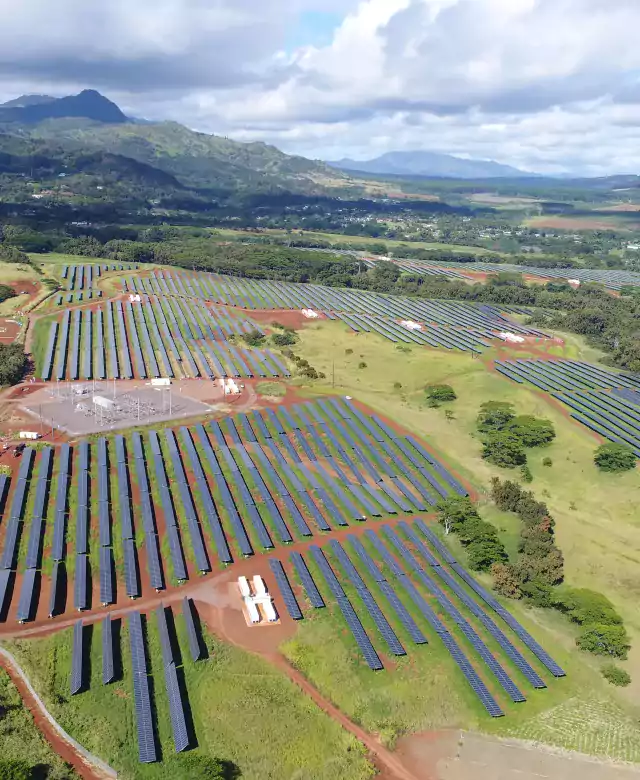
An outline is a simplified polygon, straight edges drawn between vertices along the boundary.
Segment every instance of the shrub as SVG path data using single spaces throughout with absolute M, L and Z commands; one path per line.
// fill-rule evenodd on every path
M 514 418 L 508 424 L 508 430 L 518 437 L 525 447 L 534 447 L 548 445 L 556 436 L 555 430 L 551 422 L 545 419 L 541 419 L 530 415 L 522 415 Z
M 353 354 L 353 349 L 349 348 L 345 349 L 345 355 L 349 355 Z
M 433 384 L 426 386 L 425 391 L 428 400 L 438 403 L 456 400 L 457 396 L 455 392 L 451 386 L 444 384 Z
M 621 687 L 627 687 L 631 682 L 631 678 L 628 672 L 612 664 L 606 664 L 601 669 L 601 673 L 606 680 L 612 684 Z
M 597 655 L 606 655 L 626 660 L 630 646 L 627 633 L 623 625 L 614 625 L 591 624 L 585 627 L 576 640 L 576 645 L 581 649 Z
M 507 426 L 515 417 L 512 404 L 505 402 L 490 401 L 482 404 L 480 410 L 477 420 L 477 427 L 479 431 L 487 433 L 491 432 L 504 430 Z
M 281 333 L 275 333 L 271 335 L 271 340 L 274 345 L 279 347 L 288 346 L 295 344 L 297 340 L 297 336 L 293 333 L 288 331 Z
M 530 484 L 533 480 L 533 476 L 527 464 L 524 464 L 521 468 L 521 473 L 523 481 Z
M 581 624 L 598 623 L 608 625 L 621 625 L 623 621 L 608 598 L 602 594 L 585 588 L 571 588 L 567 586 L 559 590 L 555 598 L 555 606 L 560 610 L 566 613 L 572 621 Z
M 553 463 L 552 459 L 549 457 L 544 457 L 542 461 L 542 465 L 546 467 L 552 467 Z
M 361 361 L 360 363 L 359 361 L 358 367 L 359 369 L 363 369 L 367 368 L 367 363 L 363 361 Z
M 506 431 L 496 431 L 488 436 L 484 442 L 482 454 L 483 459 L 487 460 L 495 465 L 506 468 L 514 468 L 525 464 L 527 456 L 523 446 L 517 437 Z
M 396 381 L 393 386 L 395 390 L 399 390 L 402 389 L 402 383 Z
M 636 465 L 636 457 L 632 449 L 627 445 L 615 443 L 606 443 L 597 448 L 594 455 L 594 461 L 597 467 L 602 471 L 615 473 L 633 469 Z
M 234 780 L 240 777 L 240 771 L 232 762 L 221 760 L 213 757 L 192 753 L 185 753 L 180 756 L 180 780 Z

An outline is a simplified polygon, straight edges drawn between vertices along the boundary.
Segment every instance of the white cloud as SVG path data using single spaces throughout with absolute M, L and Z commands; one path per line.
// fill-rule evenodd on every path
M 201 130 L 225 133 L 246 140 L 265 139 L 293 152 L 329 158 L 344 156 L 369 157 L 392 149 L 421 148 L 494 159 L 529 169 L 555 171 L 570 167 L 596 174 L 615 171 L 640 172 L 640 159 L 635 137 L 640 121 L 640 48 L 635 44 L 640 21 L 639 0 L 361 0 L 104 0 L 12 1 L 0 29 L 0 94 L 8 98 L 23 91 L 63 91 L 85 87 L 101 88 L 130 112 L 154 118 L 172 118 Z M 328 46 L 302 45 L 292 52 L 285 49 L 286 36 L 304 11 L 339 13 L 345 16 Z

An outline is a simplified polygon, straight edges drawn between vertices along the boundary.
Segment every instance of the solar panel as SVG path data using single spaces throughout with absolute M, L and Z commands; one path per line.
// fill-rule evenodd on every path
M 201 656 L 200 642 L 199 642 L 193 614 L 191 601 L 188 597 L 184 597 L 182 604 L 182 609 L 187 631 L 188 641 L 191 655 L 193 662 L 200 660 Z
M 165 666 L 176 662 L 173 652 L 167 620 L 167 615 L 165 607 L 162 604 L 155 610 L 163 660 Z
M 86 555 L 82 554 L 76 554 L 75 559 L 74 594 L 74 607 L 78 610 L 84 610 L 88 608 L 88 600 L 87 596 L 88 584 L 88 559 Z
M 181 690 L 179 684 L 175 665 L 173 663 L 164 667 L 166 689 L 169 702 L 170 715 L 172 727 L 175 751 L 180 752 L 188 748 L 190 743 L 187 729 Z
M 164 589 L 164 580 L 160 560 L 157 536 L 153 533 L 145 533 L 145 547 L 147 555 L 147 564 L 150 582 L 151 586 L 157 590 Z
M 294 620 L 301 620 L 303 616 L 294 593 L 281 562 L 279 560 L 271 558 L 269 561 L 270 568 L 275 577 L 277 583 L 280 590 L 287 610 L 290 616 Z
M 106 605 L 114 603 L 113 590 L 113 553 L 110 547 L 100 547 L 99 558 L 100 556 L 100 604 Z
M 147 664 L 145 655 L 142 622 L 140 614 L 135 612 L 129 615 L 129 636 L 132 667 L 134 696 L 137 724 L 137 729 L 139 752 L 139 761 L 143 763 L 149 763 L 157 761 L 157 754 L 154 735 Z
M 311 604 L 314 608 L 320 608 L 325 607 L 325 603 L 301 554 L 293 551 L 290 555 L 290 559 L 301 581 L 308 598 Z
M 70 685 L 70 691 L 71 695 L 75 695 L 81 691 L 83 687 L 83 660 L 84 651 L 83 644 L 84 634 L 82 620 L 77 620 L 74 626 L 72 657 L 72 665 Z
M 113 638 L 112 625 L 110 615 L 107 615 L 102 622 L 102 654 L 103 662 L 102 681 L 105 685 L 110 683 L 115 679 L 113 647 Z
M 127 596 L 131 598 L 136 598 L 141 595 L 135 542 L 131 538 L 123 539 L 123 556 L 125 580 L 125 588 Z
M 37 569 L 27 569 L 22 576 L 22 582 L 19 601 L 16 616 L 18 621 L 22 623 L 31 619 L 33 606 L 33 599 L 34 589 L 37 573 Z

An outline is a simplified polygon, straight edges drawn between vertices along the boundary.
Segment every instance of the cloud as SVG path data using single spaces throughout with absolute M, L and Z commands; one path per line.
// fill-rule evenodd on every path
M 419 148 L 495 159 L 520 167 L 552 172 L 568 168 L 591 173 L 640 170 L 640 158 L 633 135 L 640 123 L 640 47 L 635 43 L 640 22 L 640 3 L 636 0 L 264 0 L 56 0 L 22 0 L 4 14 L 0 35 L 0 94 L 8 98 L 25 91 L 64 93 L 88 86 L 102 89 L 128 112 L 157 119 L 172 118 L 200 130 L 223 133 L 245 140 L 267 140 L 291 152 L 334 158 L 346 155 L 364 158 L 394 149 Z M 333 31 L 308 29 L 310 18 L 343 19 Z

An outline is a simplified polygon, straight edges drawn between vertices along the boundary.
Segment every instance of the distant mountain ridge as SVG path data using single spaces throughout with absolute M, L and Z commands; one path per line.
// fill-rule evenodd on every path
M 117 105 L 95 90 L 84 90 L 77 95 L 60 98 L 50 98 L 46 96 L 23 96 L 0 107 L 0 122 L 12 122 L 28 124 L 37 123 L 48 119 L 69 118 L 83 118 L 104 123 L 125 123 L 129 121 L 125 114 L 119 109 Z
M 370 160 L 361 161 L 345 158 L 338 161 L 328 161 L 327 165 L 349 172 L 361 172 L 382 175 L 406 175 L 474 179 L 508 177 L 535 177 L 537 174 L 520 170 L 510 166 L 491 161 L 465 159 L 446 154 L 426 151 L 392 151 Z

